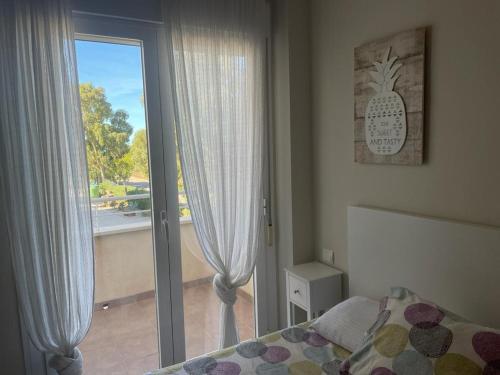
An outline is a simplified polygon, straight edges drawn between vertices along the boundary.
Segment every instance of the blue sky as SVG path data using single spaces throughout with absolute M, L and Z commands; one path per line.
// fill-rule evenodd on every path
M 134 131 L 145 127 L 145 112 L 140 100 L 143 93 L 142 66 L 141 57 L 141 48 L 137 46 L 107 43 L 76 40 L 76 47 L 78 71 L 80 84 L 90 82 L 95 86 L 104 88 L 108 100 L 111 104 L 113 110 L 124 109 L 129 115 L 129 123 L 134 127 Z

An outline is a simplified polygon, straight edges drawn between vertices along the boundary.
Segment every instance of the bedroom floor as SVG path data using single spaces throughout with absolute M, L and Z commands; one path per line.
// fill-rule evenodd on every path
M 83 354 L 84 360 L 84 375 L 138 374 L 158 367 L 158 357 L 156 341 L 156 319 L 154 298 L 149 298 L 140 301 L 95 312 L 91 329 L 83 343 L 79 346 Z M 212 288 L 211 282 L 184 288 L 184 306 L 186 341 L 186 358 L 191 358 L 217 349 L 218 341 L 219 311 L 219 301 Z M 251 296 L 241 293 L 235 305 L 235 312 L 241 340 L 245 340 L 254 337 L 254 323 L 253 302 Z

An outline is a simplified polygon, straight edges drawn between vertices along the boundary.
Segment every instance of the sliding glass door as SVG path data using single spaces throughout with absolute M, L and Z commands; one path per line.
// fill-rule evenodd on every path
M 96 274 L 95 305 L 93 324 L 81 347 L 85 359 L 84 374 L 139 373 L 175 363 L 218 349 L 220 301 L 212 287 L 213 270 L 204 257 L 193 226 L 180 167 L 173 123 L 163 25 L 145 22 L 86 15 L 75 15 L 75 41 L 82 107 L 85 130 L 93 214 Z M 274 249 L 266 235 L 262 241 L 255 272 L 247 285 L 241 288 L 235 308 L 237 322 L 241 339 L 245 340 L 276 329 L 276 278 Z M 270 165 L 266 148 L 266 196 L 269 196 Z M 262 203 L 267 206 L 266 226 L 271 224 L 268 200 Z

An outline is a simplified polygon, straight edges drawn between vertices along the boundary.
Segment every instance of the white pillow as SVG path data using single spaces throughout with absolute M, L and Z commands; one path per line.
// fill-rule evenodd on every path
M 328 340 L 345 348 L 352 352 L 362 343 L 366 332 L 376 321 L 379 313 L 379 302 L 365 297 L 356 296 L 348 299 L 330 309 L 315 321 L 311 326 L 315 331 Z

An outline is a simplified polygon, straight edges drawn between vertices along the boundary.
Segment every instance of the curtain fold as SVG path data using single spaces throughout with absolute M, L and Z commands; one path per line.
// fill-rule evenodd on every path
M 1 177 L 11 253 L 21 315 L 30 339 L 40 351 L 52 354 L 49 364 L 61 374 L 80 374 L 82 370 L 82 357 L 77 346 L 84 338 L 91 323 L 93 307 L 94 279 L 93 244 L 83 128 L 81 120 L 71 15 L 65 0 L 0 1 L 0 125 L 2 160 Z
M 174 0 L 166 2 L 165 13 L 167 26 L 175 118 L 180 156 L 186 192 L 193 222 L 203 252 L 208 262 L 218 272 L 214 278 L 214 289 L 221 300 L 220 327 L 220 347 L 227 347 L 239 342 L 233 307 L 236 300 L 237 288 L 247 283 L 253 272 L 258 251 L 261 246 L 264 136 L 265 114 L 265 69 L 266 65 L 265 36 L 266 27 L 265 4 L 263 0 Z

